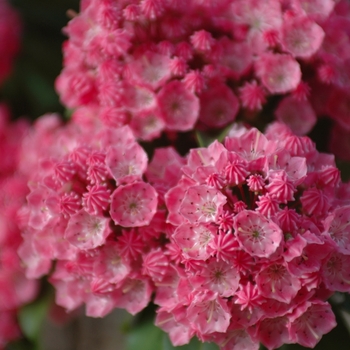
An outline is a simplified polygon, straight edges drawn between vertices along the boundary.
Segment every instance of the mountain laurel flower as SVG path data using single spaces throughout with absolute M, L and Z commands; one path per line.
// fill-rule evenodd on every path
M 120 225 L 124 227 L 131 227 L 148 225 L 152 219 L 157 209 L 157 193 L 151 185 L 141 182 L 136 182 L 125 185 L 119 186 L 114 192 L 111 197 L 111 217 L 117 225 Z
M 90 0 L 85 2 L 79 13 L 75 15 L 64 29 L 68 39 L 63 46 L 64 56 L 64 67 L 56 82 L 56 88 L 64 105 L 73 109 L 86 108 L 104 124 L 116 127 L 128 124 L 138 138 L 145 141 L 161 138 L 163 131 L 182 132 L 202 128 L 206 130 L 219 129 L 233 122 L 238 117 L 246 122 L 257 121 L 260 116 L 270 112 L 277 102 L 293 96 L 299 102 L 292 113 L 281 112 L 275 117 L 288 122 L 295 133 L 304 134 L 310 132 L 318 117 L 327 115 L 334 120 L 348 129 L 348 121 L 341 116 L 345 114 L 331 96 L 348 92 L 350 84 L 348 64 L 350 43 L 346 21 L 347 11 L 346 0 L 300 0 L 296 1 L 266 0 L 260 4 L 255 0 L 239 0 L 218 2 L 190 0 L 183 6 L 162 0 L 137 0 L 133 3 Z M 305 92 L 302 85 L 312 87 Z M 303 129 L 304 117 L 309 121 Z M 135 89 L 144 93 L 130 92 Z M 152 109 L 153 117 L 148 113 Z
M 10 121 L 10 113 L 6 106 L 0 103 L 0 147 L 2 154 L 0 165 L 0 288 L 0 349 L 6 349 L 8 343 L 21 337 L 22 333 L 19 326 L 18 314 L 23 306 L 33 301 L 37 296 L 40 289 L 40 283 L 27 274 L 21 255 L 17 250 L 24 244 L 23 232 L 26 230 L 25 223 L 28 218 L 27 212 L 21 210 L 29 193 L 29 189 L 27 185 L 28 175 L 25 171 L 25 166 L 21 170 L 22 149 L 25 145 L 25 138 L 30 131 L 29 124 L 23 120 Z M 0 1 L 0 8 L 0 57 L 0 83 L 7 72 L 3 71 L 3 63 L 11 58 L 10 65 L 12 58 L 12 50 L 17 49 L 18 42 L 15 34 L 18 30 L 17 26 L 19 25 L 17 15 L 6 1 Z M 24 255 L 32 248 L 32 240 L 29 245 L 21 250 Z M 77 210 L 80 205 L 78 202 L 77 206 L 72 205 L 72 211 Z M 58 196 L 52 200 L 58 205 L 60 200 Z M 36 256 L 34 254 L 30 257 L 35 265 Z M 36 266 L 36 269 L 45 268 L 47 266 Z M 8 52 L 4 51 L 7 45 Z M 6 32 L 7 38 L 3 37 Z
M 341 182 L 332 156 L 319 153 L 310 139 L 304 136 L 297 136 L 284 124 L 276 122 L 268 127 L 265 135 L 255 129 L 234 129 L 221 145 L 217 140 L 206 148 L 192 149 L 186 159 L 187 163 L 182 166 L 182 177 L 170 187 L 164 197 L 168 213 L 168 221 L 173 227 L 167 233 L 170 260 L 178 279 L 171 287 L 173 297 L 169 303 L 160 295 L 156 299 L 161 310 L 167 310 L 167 319 L 176 320 L 161 328 L 169 333 L 174 344 L 183 343 L 185 339 L 172 329 L 189 329 L 201 339 L 219 344 L 222 349 L 232 349 L 225 345 L 226 337 L 233 337 L 228 344 L 237 344 L 232 348 L 238 350 L 244 332 L 244 344 L 250 344 L 248 349 L 257 349 L 259 342 L 272 349 L 286 343 L 298 343 L 312 347 L 335 325 L 329 304 L 324 299 L 322 290 L 326 287 L 330 294 L 336 291 L 349 292 L 350 260 L 349 197 L 339 196 Z M 210 178 L 223 176 L 226 180 L 219 186 L 212 186 Z M 185 313 L 185 317 L 179 317 L 179 310 Z
M 194 130 L 199 127 L 208 130 L 219 129 L 233 122 L 238 117 L 247 123 L 256 120 L 276 106 L 275 102 L 292 96 L 303 104 L 297 104 L 292 113 L 280 112 L 276 117 L 289 123 L 293 131 L 299 134 L 305 134 L 311 131 L 317 117 L 328 116 L 348 129 L 350 123 L 340 115 L 345 115 L 330 96 L 348 92 L 350 86 L 349 57 L 350 41 L 348 35 L 347 19 L 348 13 L 346 0 L 297 0 L 293 1 L 267 0 L 259 3 L 255 0 L 209 1 L 188 0 L 185 7 L 181 2 L 171 2 L 163 0 L 136 0 L 132 3 L 94 0 L 88 0 L 63 30 L 68 37 L 63 47 L 64 59 L 63 69 L 56 81 L 56 88 L 64 105 L 73 109 L 85 108 L 104 124 L 116 127 L 128 124 L 138 139 L 150 141 L 161 137 L 163 131 L 181 132 Z M 9 36 L 4 52 L 9 52 L 15 41 Z M 153 118 L 139 118 L 148 114 L 152 108 Z M 3 65 L 7 67 L 7 56 L 1 55 L 5 61 Z M 134 88 L 144 93 L 130 93 Z M 146 131 L 151 125 L 156 127 L 151 131 Z M 303 129 L 304 116 L 308 121 Z M 310 86 L 309 91 L 305 91 L 304 86 Z
M 154 187 L 143 180 L 148 166 L 148 157 L 136 140 L 129 126 L 111 128 L 98 122 L 93 125 L 76 123 L 74 119 L 64 126 L 50 121 L 55 117 L 47 115 L 40 118 L 24 139 L 20 155 L 26 163 L 24 170 L 30 184 L 26 202 L 23 207 L 22 225 L 27 232 L 19 249 L 19 254 L 26 269 L 27 276 L 37 278 L 49 272 L 53 261 L 57 261 L 50 279 L 56 290 L 56 302 L 70 311 L 85 303 L 87 316 L 102 317 L 117 307 L 122 307 L 133 313 L 140 312 L 148 303 L 156 285 L 167 272 L 168 258 L 164 251 L 164 246 L 156 239 L 165 228 L 165 218 L 158 206 L 158 194 Z M 88 112 L 80 111 L 82 117 Z M 144 231 L 140 231 L 143 226 L 148 226 Z M 42 144 L 48 145 L 43 149 Z

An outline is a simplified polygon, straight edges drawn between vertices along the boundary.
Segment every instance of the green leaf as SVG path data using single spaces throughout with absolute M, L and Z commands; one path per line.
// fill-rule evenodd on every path
M 20 339 L 20 340 L 9 342 L 11 343 L 7 344 L 5 349 L 8 350 L 38 350 L 38 346 L 30 342 L 26 339 Z
M 163 332 L 158 328 L 154 326 L 152 322 L 148 322 L 142 324 L 139 326 L 132 329 L 127 335 L 127 350 L 163 350 L 162 347 Z
M 205 133 L 200 131 L 196 131 L 196 138 L 199 146 L 202 147 L 206 147 L 210 145 L 216 138 Z
M 163 345 L 162 350 L 219 350 L 218 346 L 216 344 L 212 343 L 203 343 L 201 342 L 195 337 L 191 339 L 190 343 L 182 346 L 176 346 L 178 347 L 173 346 L 167 334 L 163 332 Z
M 211 132 L 205 132 L 197 130 L 196 132 L 196 136 L 198 144 L 201 147 L 205 147 L 209 146 L 212 142 L 216 140 L 222 143 L 224 139 L 232 128 L 231 124 L 229 125 L 223 129 L 213 133 Z
M 214 343 L 202 343 L 201 350 L 219 350 L 219 347 Z
M 147 350 L 219 350 L 218 346 L 212 343 L 204 343 L 200 342 L 197 338 L 193 338 L 190 343 L 185 345 L 176 347 L 172 345 L 167 334 L 155 326 L 152 321 L 148 321 L 143 323 L 139 326 L 131 329 L 131 330 L 127 335 L 127 350 L 140 350 L 138 349 Z
M 27 338 L 34 342 L 37 342 L 38 336 L 44 319 L 46 315 L 49 304 L 51 299 L 48 297 L 44 297 L 46 298 L 41 298 L 34 302 L 23 307 L 19 312 L 19 323 L 22 331 Z

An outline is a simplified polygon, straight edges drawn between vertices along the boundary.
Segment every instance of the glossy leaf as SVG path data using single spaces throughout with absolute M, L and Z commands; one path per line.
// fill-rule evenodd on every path
M 50 302 L 50 297 L 44 297 L 46 298 L 41 298 L 34 302 L 23 307 L 19 312 L 19 323 L 22 331 L 27 338 L 34 342 L 37 341 L 40 330 L 48 309 Z

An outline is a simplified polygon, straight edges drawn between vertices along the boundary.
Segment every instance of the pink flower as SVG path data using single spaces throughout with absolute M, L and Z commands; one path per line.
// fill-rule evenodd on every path
M 202 334 L 217 332 L 225 332 L 229 324 L 230 315 L 228 307 L 226 302 L 222 299 L 218 297 L 216 293 L 210 292 L 208 292 L 197 295 L 191 304 L 187 311 L 187 316 L 194 327 L 198 331 Z
M 300 67 L 297 61 L 290 56 L 286 54 L 266 54 L 262 58 L 256 65 L 256 70 L 258 77 L 260 77 L 264 85 L 270 92 L 274 94 L 285 93 L 296 89 L 301 79 L 301 72 Z
M 198 287 L 202 289 L 206 289 L 215 292 L 217 292 L 219 296 L 225 297 L 229 297 L 234 295 L 238 287 L 240 277 L 238 271 L 230 264 L 226 262 L 222 261 L 216 261 L 215 259 L 211 259 L 199 275 L 191 277 L 191 282 L 194 287 Z
M 223 206 L 227 199 L 217 190 L 209 187 L 203 186 L 191 186 L 186 192 L 185 196 L 182 201 L 179 210 L 180 214 L 186 219 L 193 223 L 203 223 L 215 221 L 220 214 Z
M 95 186 L 87 186 L 88 192 L 84 193 L 83 198 L 83 207 L 88 213 L 92 215 L 96 215 L 100 214 L 108 208 L 110 200 L 110 193 L 108 189 L 104 186 L 93 185 Z
M 346 22 L 346 6 L 341 2 L 335 4 L 333 0 L 307 0 L 289 1 L 270 0 L 260 3 L 255 0 L 222 1 L 218 3 L 192 0 L 185 4 L 165 2 L 161 0 L 137 0 L 134 4 L 91 1 L 86 1 L 81 11 L 67 25 L 65 32 L 69 37 L 64 46 L 64 67 L 55 84 L 64 104 L 71 108 L 84 107 L 94 111 L 94 117 L 106 124 L 130 124 L 138 137 L 147 141 L 161 137 L 162 130 L 189 131 L 197 127 L 207 129 L 224 126 L 235 120 L 237 115 L 246 122 L 258 121 L 282 96 L 290 92 L 301 102 L 308 97 L 318 117 L 326 114 L 335 119 L 341 119 L 336 106 L 325 112 L 321 107 L 319 90 L 324 90 L 323 83 L 329 84 L 323 95 L 331 95 L 335 89 L 345 93 L 350 84 L 349 57 L 349 41 Z M 309 113 L 309 123 L 306 129 L 311 130 L 315 114 Z M 237 92 L 245 109 L 240 113 Z M 310 108 L 301 106 L 297 110 L 307 114 Z M 300 86 L 304 84 L 313 88 L 308 92 Z M 328 105 L 328 97 L 322 99 L 322 105 Z M 151 125 L 155 127 L 149 133 L 146 129 Z M 119 111 L 117 115 L 107 108 Z M 300 134 L 309 132 L 301 129 Z M 153 114 L 151 119 L 149 112 L 150 108 Z M 150 118 L 140 118 L 146 115 Z
M 280 103 L 275 111 L 276 119 L 287 124 L 294 133 L 298 135 L 304 135 L 310 132 L 316 123 L 317 119 L 316 114 L 311 105 L 308 101 L 296 101 L 293 97 L 289 96 L 283 99 Z
M 281 171 L 272 172 L 269 176 L 269 184 L 265 187 L 271 197 L 277 199 L 279 203 L 286 203 L 289 201 L 293 201 L 294 199 L 295 186 L 293 184 L 288 178 L 286 172 Z
M 328 211 L 330 205 L 329 202 L 328 196 L 320 190 L 314 187 L 305 191 L 300 199 L 301 202 L 306 213 L 310 215 L 316 214 L 317 215 L 321 215 Z
M 164 254 L 161 249 L 157 249 L 159 250 L 153 250 L 143 257 L 143 274 L 147 275 L 151 277 L 153 281 L 158 282 L 160 282 L 165 276 L 167 272 L 168 263 L 168 259 L 167 258 Z
M 91 249 L 104 244 L 107 237 L 110 233 L 109 223 L 109 219 L 101 217 L 100 218 L 93 216 L 89 214 L 83 210 L 81 210 L 72 216 L 68 224 L 67 228 L 65 232 L 65 237 L 68 241 L 76 246 L 81 249 Z
M 242 248 L 247 252 L 253 256 L 267 257 L 274 253 L 280 244 L 282 239 L 282 234 L 279 227 L 271 221 L 267 219 L 262 215 L 255 212 L 246 210 L 241 212 L 236 215 L 234 223 L 235 234 Z
M 194 33 L 190 38 L 190 40 L 194 48 L 199 51 L 208 51 L 210 50 L 214 40 L 213 39 L 210 33 L 204 30 L 202 30 Z
M 171 243 L 166 246 L 179 282 L 172 283 L 171 302 L 166 309 L 169 322 L 165 328 L 174 338 L 177 330 L 187 329 L 185 340 L 192 334 L 188 327 L 202 340 L 215 342 L 225 348 L 233 335 L 232 344 L 248 344 L 250 348 L 256 348 L 258 340 L 271 349 L 286 343 L 299 342 L 307 345 L 301 330 L 310 326 L 304 336 L 316 335 L 315 340 L 334 326 L 332 320 L 328 329 L 323 322 L 320 333 L 314 330 L 314 324 L 302 324 L 303 314 L 307 320 L 318 316 L 318 307 L 310 305 L 324 305 L 324 288 L 328 289 L 327 298 L 334 290 L 349 291 L 348 259 L 347 217 L 348 200 L 339 201 L 337 193 L 340 185 L 332 156 L 317 152 L 309 138 L 295 135 L 286 125 L 275 123 L 269 127 L 265 136 L 255 129 L 248 130 L 244 128 L 233 130 L 223 146 L 216 141 L 207 148 L 192 149 L 186 159 L 187 163 L 182 168 L 182 177 L 175 182 L 165 195 L 165 204 L 168 210 L 168 220 L 173 226 L 166 234 Z M 210 308 L 218 323 L 212 323 L 209 313 Z M 162 308 L 165 304 L 163 290 L 159 300 Z M 227 302 L 229 307 L 228 315 L 220 302 Z M 221 176 L 225 177 L 225 182 L 213 181 Z M 177 317 L 185 309 L 187 318 Z M 224 321 L 227 314 L 230 318 L 229 325 Z M 216 300 L 211 293 L 217 293 Z
M 155 190 L 151 185 L 141 182 L 136 182 L 123 186 L 119 186 L 112 195 L 111 200 L 111 217 L 117 225 L 120 225 L 124 227 L 132 227 L 148 225 L 152 219 L 156 211 L 157 205 L 157 194 Z
M 26 265 L 28 276 L 37 278 L 49 271 L 53 260 L 57 261 L 50 281 L 56 288 L 56 303 L 71 310 L 85 303 L 87 314 L 96 317 L 102 317 L 117 307 L 124 307 L 134 314 L 146 306 L 155 287 L 153 279 L 158 282 L 161 276 L 166 274 L 168 257 L 164 253 L 164 248 L 159 239 L 161 232 L 165 232 L 165 211 L 158 207 L 158 194 L 152 186 L 142 180 L 147 167 L 147 155 L 137 143 L 129 126 L 114 128 L 102 126 L 99 122 L 76 124 L 74 119 L 63 127 L 53 122 L 51 116 L 46 116 L 29 132 L 23 148 L 23 157 L 31 183 L 27 203 L 22 210 L 21 226 L 25 229 L 24 241 L 19 250 L 20 255 Z M 46 148 L 38 147 L 43 143 L 47 144 Z M 151 251 L 157 252 L 152 259 Z M 140 227 L 148 225 L 143 231 Z M 133 227 L 132 231 L 124 227 Z M 129 298 L 136 298 L 130 302 Z
M 215 127 L 217 128 L 222 127 L 234 121 L 239 109 L 239 103 L 238 99 L 232 91 L 225 85 L 219 83 L 213 82 L 200 96 L 201 107 L 200 109 L 199 120 L 209 127 Z
M 322 335 L 329 332 L 336 324 L 335 317 L 331 310 L 329 303 L 319 301 L 317 302 L 308 302 L 296 309 L 291 318 L 291 323 L 289 328 L 291 337 L 293 340 L 306 347 L 314 347 L 319 341 Z
M 210 256 L 210 252 L 209 247 L 215 236 L 214 237 L 215 230 L 210 226 L 204 225 L 200 225 L 196 226 L 188 224 L 183 224 L 176 229 L 174 233 L 174 239 L 178 246 L 182 249 L 184 258 L 189 258 L 202 260 L 206 260 Z
M 150 88 L 154 90 L 164 85 L 165 82 L 169 79 L 171 74 L 170 65 L 170 60 L 167 56 L 163 55 L 156 54 L 151 52 L 147 52 L 130 64 L 128 67 L 132 75 L 130 80 L 141 86 L 145 86 Z
M 242 103 L 243 106 L 251 110 L 261 110 L 263 105 L 266 101 L 266 94 L 262 87 L 258 85 L 256 81 L 255 80 L 250 83 L 246 82 L 243 87 L 240 88 L 240 96 Z
M 308 58 L 317 52 L 321 45 L 324 37 L 324 32 L 322 28 L 308 17 L 298 17 L 296 16 L 285 21 L 282 32 L 282 43 L 286 51 L 291 53 L 295 57 Z
M 186 131 L 192 129 L 197 120 L 199 112 L 199 100 L 191 91 L 187 90 L 184 84 L 174 80 L 173 82 L 169 83 L 162 88 L 158 94 L 158 101 L 161 114 L 166 123 L 166 128 L 170 130 L 175 130 Z
M 241 310 L 248 308 L 251 313 L 253 309 L 253 308 L 259 306 L 262 300 L 259 293 L 257 286 L 258 285 L 253 286 L 251 282 L 248 281 L 246 285 L 241 284 L 240 286 L 240 290 L 236 293 L 235 298 L 236 296 L 235 304 L 237 304 L 241 305 Z
M 247 185 L 249 186 L 249 190 L 254 192 L 258 192 L 262 190 L 263 189 L 265 184 L 264 181 L 264 180 L 261 175 L 257 174 L 254 174 L 250 176 L 247 181 Z
M 145 171 L 147 167 L 147 156 L 141 146 L 135 143 L 130 146 L 124 145 L 121 147 L 110 147 L 107 153 L 106 158 L 106 162 L 107 168 L 113 177 L 117 182 L 117 184 L 130 183 L 139 179 Z

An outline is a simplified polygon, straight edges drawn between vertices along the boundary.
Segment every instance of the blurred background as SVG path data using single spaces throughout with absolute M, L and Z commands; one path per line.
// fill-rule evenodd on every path
M 59 100 L 53 86 L 55 78 L 60 72 L 62 65 L 61 45 L 65 39 L 61 29 L 68 23 L 67 9 L 71 9 L 78 12 L 79 6 L 79 0 L 14 0 L 9 2 L 18 10 L 22 20 L 22 47 L 17 59 L 11 76 L 7 79 L 5 84 L 1 91 L 1 98 L 9 104 L 14 117 L 25 116 L 33 120 L 45 113 L 50 112 L 63 112 L 63 107 L 59 104 Z

